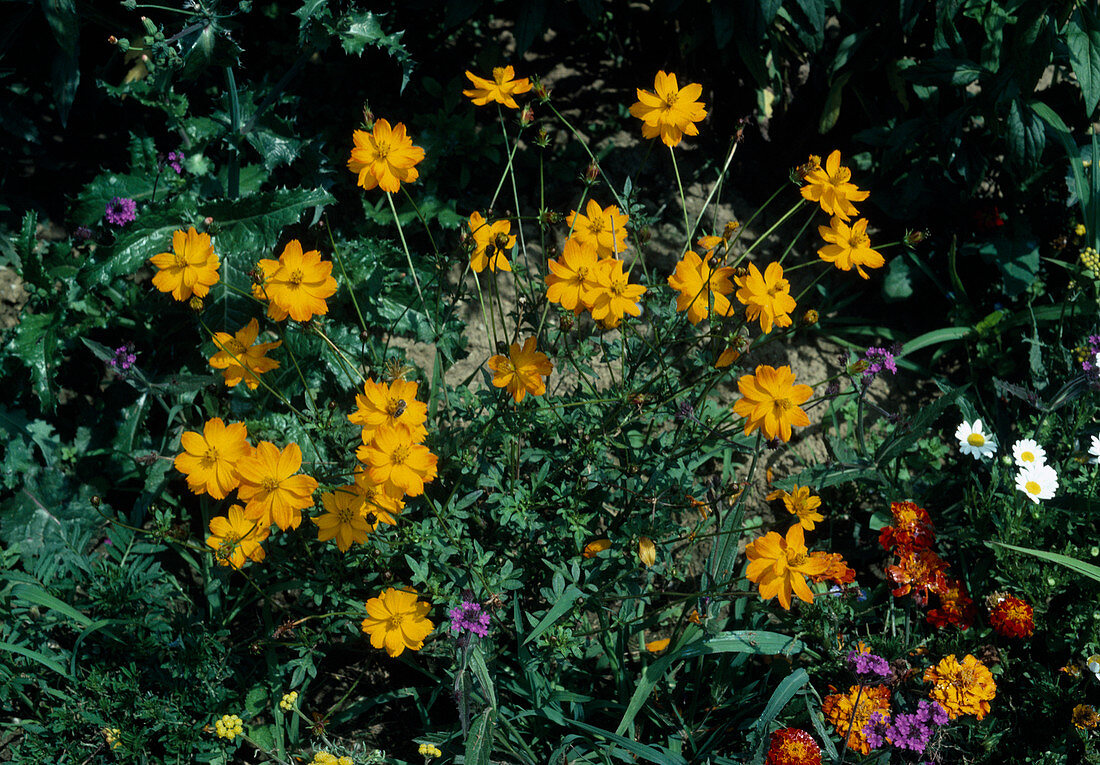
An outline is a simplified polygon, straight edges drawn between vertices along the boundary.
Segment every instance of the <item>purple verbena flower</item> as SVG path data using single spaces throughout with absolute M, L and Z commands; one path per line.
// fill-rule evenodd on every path
M 890 676 L 891 670 L 888 661 L 882 657 L 869 653 L 862 653 L 856 649 L 848 652 L 847 661 L 862 683 L 879 680 Z
M 870 747 L 875 748 L 881 748 L 886 742 L 885 731 L 890 722 L 890 716 L 887 712 L 876 711 L 871 714 L 863 729 L 863 733 Z
M 77 227 L 74 233 L 74 238 L 81 240 L 89 240 L 92 236 L 92 232 L 89 227 L 82 225 Z
M 182 171 L 182 163 L 185 157 L 184 153 L 177 151 L 173 151 L 168 154 L 167 160 L 167 164 L 178 176 Z
M 473 601 L 463 600 L 459 606 L 452 607 L 448 612 L 451 623 L 450 628 L 452 632 L 460 634 L 468 632 L 483 637 L 487 636 L 490 618 L 489 614 L 483 611 L 481 604 Z
M 879 712 L 873 713 L 862 731 L 871 747 L 878 748 L 889 742 L 895 749 L 911 751 L 916 754 L 923 754 L 938 727 L 948 723 L 948 714 L 938 703 L 921 700 L 916 713 L 901 713 L 891 716 L 885 713 Z
M 1100 370 L 1100 357 L 1097 356 L 1100 354 L 1100 335 L 1091 335 L 1087 337 L 1088 351 L 1087 357 L 1081 362 L 1081 366 L 1084 372 L 1089 373 L 1094 373 Z
M 865 352 L 865 359 L 868 363 L 868 367 L 862 372 L 865 379 L 874 377 L 885 369 L 889 371 L 893 374 L 897 374 L 897 369 L 893 349 L 888 349 L 877 347 L 869 347 Z
M 107 205 L 105 216 L 106 220 L 113 225 L 122 227 L 136 219 L 136 203 L 133 199 L 117 197 L 113 197 Z
M 107 366 L 123 376 L 134 366 L 137 356 L 131 344 L 127 344 L 120 346 L 114 350 L 114 356 L 106 361 Z

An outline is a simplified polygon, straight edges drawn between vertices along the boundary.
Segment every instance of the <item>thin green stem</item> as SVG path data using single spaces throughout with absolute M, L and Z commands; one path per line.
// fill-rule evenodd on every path
M 424 298 L 420 283 L 414 266 L 412 260 L 410 251 L 393 200 L 393 196 L 391 192 L 386 192 L 386 196 L 398 231 L 400 240 L 405 254 L 411 275 L 423 309 L 426 315 L 430 317 L 427 304 Z M 430 319 L 432 325 L 433 333 L 437 333 L 438 331 L 435 325 L 434 319 Z
M 333 253 L 341 272 L 359 322 L 360 329 L 364 332 L 368 331 L 367 325 L 353 289 L 351 280 L 347 273 L 344 261 L 335 242 L 327 215 L 324 218 Z
M 686 248 L 690 250 L 691 244 L 692 227 L 690 223 L 681 177 L 678 168 L 674 147 L 670 146 L 669 149 L 681 202 L 685 226 L 686 244 Z

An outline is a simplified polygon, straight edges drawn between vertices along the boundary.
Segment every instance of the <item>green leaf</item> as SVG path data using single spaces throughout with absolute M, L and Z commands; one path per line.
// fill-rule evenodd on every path
M 679 655 L 684 658 L 719 653 L 745 653 L 759 655 L 776 655 L 791 656 L 804 650 L 804 643 L 793 637 L 768 631 L 744 630 L 719 633 L 710 638 L 687 645 L 679 651 Z
M 56 369 L 56 356 L 58 341 L 54 314 L 32 314 L 23 316 L 9 347 L 18 358 L 27 366 L 31 373 L 34 392 L 44 408 L 52 411 L 55 404 L 53 385 Z
M 401 64 L 402 74 L 400 89 L 402 93 L 410 78 L 414 63 L 411 55 L 401 42 L 404 31 L 386 35 L 379 22 L 380 17 L 368 11 L 347 13 L 341 24 L 340 39 L 346 53 L 361 56 L 367 46 L 375 47 L 387 53 Z
M 104 219 L 108 202 L 115 197 L 129 198 L 141 203 L 151 198 L 156 174 L 142 173 L 130 174 L 105 173 L 98 176 L 81 191 L 77 197 L 72 213 L 72 218 L 77 223 L 90 226 Z M 160 186 L 160 192 L 166 192 L 166 183 L 162 182 Z
M 755 726 L 758 735 L 763 736 L 769 723 L 778 715 L 794 696 L 810 679 L 806 670 L 799 668 L 781 681 L 771 696 L 763 711 L 756 721 Z
M 625 749 L 644 760 L 662 765 L 686 765 L 686 760 L 681 756 L 671 753 L 663 752 L 652 747 L 578 720 L 567 720 L 566 722 L 570 725 L 605 739 Z
M 549 629 L 559 619 L 572 608 L 574 602 L 584 594 L 576 585 L 570 584 L 543 618 L 527 636 L 521 645 L 526 645 Z
M 942 343 L 965 339 L 974 332 L 970 327 L 948 327 L 925 333 L 904 344 L 898 357 L 907 356 L 921 349 Z
M 21 655 L 31 659 L 54 672 L 68 679 L 72 679 L 61 663 L 46 655 L 36 651 L 20 646 L 4 642 L 0 644 L 0 651 Z
M 941 396 L 932 403 L 921 408 L 915 417 L 908 423 L 908 427 L 896 426 L 890 437 L 881 444 L 875 455 L 875 462 L 881 469 L 885 470 L 889 462 L 904 453 L 918 440 L 925 435 L 926 430 L 940 417 L 943 412 L 968 386 L 959 386 Z
M 489 765 L 492 748 L 495 708 L 488 708 L 483 711 L 471 726 L 466 740 L 465 755 L 465 764 L 470 765 Z
M 1006 138 L 1010 156 L 1017 164 L 1029 168 L 1037 166 L 1045 146 L 1045 133 L 1041 123 L 1020 97 L 1012 101 L 1006 123 Z
M 818 127 L 819 133 L 823 134 L 829 131 L 837 122 L 841 106 L 843 89 L 851 77 L 852 72 L 847 72 L 837 77 L 832 83 L 823 108 Z
M 87 628 L 93 620 L 69 604 L 51 595 L 41 588 L 30 584 L 16 583 L 11 591 L 11 597 L 15 600 L 21 600 L 43 606 L 77 622 Z
M 296 138 L 288 125 L 280 124 L 282 129 L 278 130 L 267 127 L 257 127 L 247 133 L 246 138 L 249 143 L 262 157 L 264 168 L 269 172 L 282 165 L 289 165 L 297 158 L 304 144 L 303 140 Z
M 1100 582 L 1100 567 L 1084 562 L 1070 556 L 993 541 L 987 541 L 986 545 L 994 545 L 1030 555 L 1065 567 L 1081 575 Z
M 1070 63 L 1081 89 L 1086 108 L 1086 118 L 1091 118 L 1100 102 L 1100 26 L 1096 15 L 1088 5 L 1082 5 L 1074 12 L 1068 21 L 1065 33 L 1065 41 L 1070 54 Z
M 911 297 L 913 292 L 912 281 L 912 268 L 905 257 L 895 257 L 890 260 L 885 277 L 883 281 L 882 290 L 886 302 L 897 302 Z
M 936 56 L 909 67 L 902 72 L 903 78 L 920 85 L 946 85 L 965 86 L 979 79 L 988 73 L 977 63 L 969 59 L 955 58 L 943 55 Z
M 483 651 L 480 644 L 475 644 L 470 654 L 470 663 L 474 674 L 477 678 L 482 688 L 483 693 L 490 707 L 495 709 L 497 705 L 495 690 L 486 665 Z

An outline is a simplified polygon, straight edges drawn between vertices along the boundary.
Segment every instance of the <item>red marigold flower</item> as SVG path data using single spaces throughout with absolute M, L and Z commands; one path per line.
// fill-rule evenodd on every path
M 787 727 L 774 732 L 771 737 L 765 765 L 821 765 L 821 749 L 809 733 L 801 729 Z
M 973 623 L 976 611 L 973 602 L 961 581 L 956 579 L 945 579 L 943 587 L 933 591 L 940 598 L 940 605 L 936 608 L 929 610 L 926 618 L 929 623 L 940 629 L 951 624 L 962 630 L 968 629 Z
M 914 550 L 902 548 L 897 551 L 899 556 L 898 565 L 887 566 L 887 576 L 896 586 L 891 593 L 897 598 L 911 593 L 918 604 L 923 605 L 927 603 L 928 593 L 932 591 L 941 591 L 946 589 L 945 571 L 948 565 L 932 551 L 925 549 Z
M 912 549 L 929 548 L 934 540 L 934 526 L 927 511 L 914 503 L 906 501 L 890 503 L 894 524 L 882 529 L 879 540 L 884 549 L 890 550 L 894 548 L 903 547 Z
M 996 633 L 1004 637 L 1017 638 L 1030 637 L 1034 632 L 1033 607 L 1024 601 L 1014 596 L 1001 593 L 993 593 L 987 600 L 987 604 L 990 614 L 990 623 Z
M 821 558 L 826 562 L 827 568 L 821 573 L 810 577 L 812 581 L 817 582 L 829 581 L 836 585 L 843 586 L 854 582 L 856 573 L 847 563 L 842 555 L 838 553 L 829 553 L 817 551 L 809 553 L 811 558 Z

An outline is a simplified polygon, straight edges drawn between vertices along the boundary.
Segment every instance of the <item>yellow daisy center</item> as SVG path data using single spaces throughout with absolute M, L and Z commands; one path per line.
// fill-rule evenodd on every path
M 176 268 L 186 268 L 188 264 L 184 255 L 185 254 L 173 252 Z
M 617 297 L 621 297 L 625 291 L 628 283 L 626 278 L 620 279 L 613 279 L 610 286 L 610 291 Z
M 404 614 L 395 614 L 390 617 L 389 622 L 389 630 L 396 630 L 400 628 L 404 620 L 405 616 Z
M 1033 452 L 1029 451 L 1025 451 L 1021 453 L 1020 458 L 1022 461 L 1029 462 L 1035 462 L 1035 456 Z
M 386 160 L 387 157 L 391 150 L 388 142 L 375 140 L 375 146 L 379 161 L 380 160 Z
M 279 488 L 279 482 L 276 478 L 268 477 L 263 479 L 260 485 L 264 491 L 271 492 Z
M 967 442 L 970 446 L 979 447 L 983 446 L 985 443 L 985 439 L 983 435 L 979 433 L 972 433 L 966 438 Z
M 216 447 L 209 446 L 203 456 L 203 461 L 209 463 L 216 463 L 219 459 L 219 453 Z
M 1034 495 L 1038 495 L 1041 491 L 1041 487 L 1037 482 L 1033 481 L 1029 481 L 1025 483 L 1025 489 L 1029 494 Z
M 776 398 L 774 402 L 775 408 L 781 412 L 786 412 L 791 409 L 794 405 L 788 398 Z
M 392 463 L 395 465 L 401 465 L 408 458 L 410 451 L 409 445 L 401 444 L 393 452 L 391 456 Z

